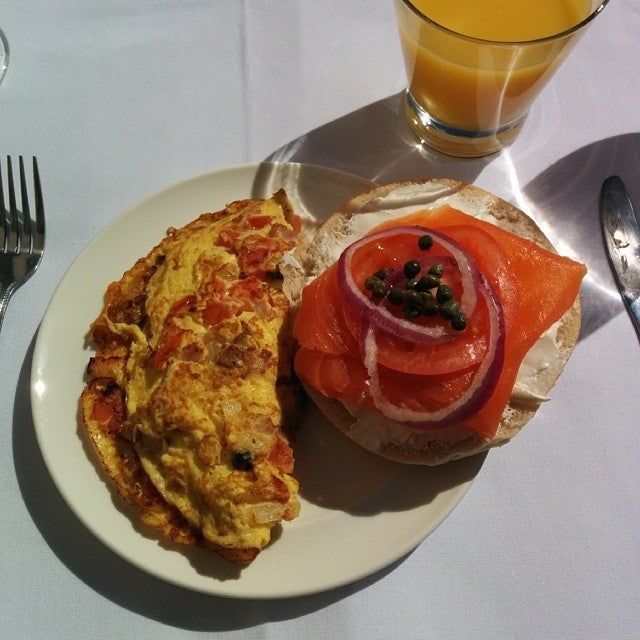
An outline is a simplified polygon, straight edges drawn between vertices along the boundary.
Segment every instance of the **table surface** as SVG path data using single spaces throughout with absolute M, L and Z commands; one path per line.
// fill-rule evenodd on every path
M 0 89 L 0 154 L 38 156 L 46 202 L 48 227 L 46 254 L 38 272 L 11 300 L 0 336 L 2 375 L 0 393 L 0 637 L 10 639 L 179 639 L 214 634 L 222 638 L 312 638 L 635 639 L 640 638 L 640 437 L 640 346 L 607 268 L 597 221 L 597 200 L 602 179 L 614 172 L 624 177 L 640 207 L 640 6 L 636 0 L 612 0 L 535 104 L 517 142 L 500 154 L 477 160 L 455 160 L 415 146 L 400 115 L 404 76 L 391 1 L 244 0 L 239 2 L 184 0 L 22 2 L 6 0 L 0 8 L 0 23 L 11 45 L 11 61 Z M 114 217 L 147 195 L 190 176 L 232 165 L 267 160 L 295 161 L 338 168 L 378 182 L 441 175 L 473 182 L 517 204 L 536 218 L 563 251 L 587 263 L 591 271 L 583 291 L 584 323 L 580 341 L 551 399 L 512 444 L 489 454 L 466 496 L 448 518 L 410 554 L 365 579 L 320 594 L 277 600 L 236 600 L 180 589 L 133 567 L 100 543 L 75 517 L 52 482 L 36 440 L 30 401 L 31 361 L 39 325 L 58 283 L 85 245 Z

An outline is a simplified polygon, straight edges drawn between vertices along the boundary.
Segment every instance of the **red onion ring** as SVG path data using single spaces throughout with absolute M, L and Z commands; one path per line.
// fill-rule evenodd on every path
M 364 341 L 364 364 L 369 376 L 369 391 L 375 407 L 386 417 L 418 431 L 436 430 L 460 424 L 466 419 L 478 412 L 491 396 L 497 384 L 504 360 L 505 326 L 502 308 L 493 289 L 484 276 L 481 276 L 479 292 L 486 300 L 490 316 L 489 344 L 486 357 L 479 366 L 467 390 L 452 404 L 434 411 L 421 412 L 391 403 L 384 395 L 380 387 L 377 358 L 377 347 L 374 327 L 369 324 Z
M 418 237 L 428 234 L 450 253 L 460 273 L 462 282 L 461 310 L 468 317 L 472 316 L 477 300 L 477 288 L 482 279 L 473 259 L 456 240 L 441 232 L 424 227 L 412 226 L 402 226 L 365 236 L 345 249 L 338 260 L 338 286 L 345 300 L 360 314 L 378 328 L 419 344 L 452 339 L 458 332 L 445 326 L 425 326 L 403 318 L 399 318 L 383 306 L 378 304 L 362 291 L 355 282 L 352 273 L 352 259 L 357 250 L 372 242 L 391 238 L 397 235 L 409 234 Z

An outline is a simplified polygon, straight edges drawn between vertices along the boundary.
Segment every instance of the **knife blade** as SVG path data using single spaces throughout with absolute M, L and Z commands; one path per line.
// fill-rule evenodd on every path
M 600 219 L 609 261 L 622 297 L 640 339 L 640 230 L 633 206 L 624 183 L 620 177 L 614 175 L 606 179 L 603 183 L 600 195 Z

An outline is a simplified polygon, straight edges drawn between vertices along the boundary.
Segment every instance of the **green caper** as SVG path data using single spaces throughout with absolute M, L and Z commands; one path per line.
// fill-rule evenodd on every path
M 425 251 L 430 249 L 433 245 L 433 238 L 427 234 L 422 236 L 418 240 L 418 246 L 421 250 Z
M 416 260 L 410 260 L 405 263 L 403 268 L 404 274 L 407 279 L 413 279 L 420 272 L 421 268 L 420 262 Z
M 373 274 L 373 277 L 375 277 L 381 280 L 385 280 L 388 277 L 390 273 L 390 269 L 386 268 L 381 268 Z
M 384 282 L 380 281 L 374 285 L 371 291 L 373 297 L 378 299 L 382 299 L 386 297 L 389 291 L 389 288 Z
M 464 330 L 467 326 L 467 318 L 462 313 L 458 313 L 451 321 L 451 326 L 454 330 L 459 331 Z
M 404 293 L 402 289 L 396 288 L 391 288 L 388 293 L 387 297 L 390 303 L 396 306 L 402 305 L 404 302 Z
M 457 300 L 450 299 L 443 302 L 440 306 L 440 313 L 444 318 L 448 319 L 452 319 L 459 315 L 460 311 L 460 304 Z
M 436 295 L 437 300 L 441 303 L 454 297 L 454 291 L 452 287 L 448 285 L 444 284 L 439 284 Z
M 380 278 L 379 278 L 375 276 L 370 276 L 368 277 L 367 277 L 364 283 L 365 289 L 369 290 L 369 291 L 373 290 L 374 286 L 375 286 L 381 282 Z
M 422 304 L 426 304 L 425 303 L 433 300 L 433 294 L 429 291 L 421 291 L 419 293 L 421 300 Z
M 436 302 L 432 299 L 423 303 L 421 306 L 421 311 L 423 315 L 430 317 L 435 317 L 438 313 L 439 308 Z
M 442 277 L 444 270 L 442 263 L 436 263 L 432 265 L 428 271 L 429 274 L 434 275 L 439 278 L 443 278 Z
M 435 288 L 440 285 L 440 279 L 436 276 L 432 274 L 428 274 L 421 277 L 418 281 L 416 288 L 420 291 L 427 291 Z
M 420 295 L 417 291 L 411 290 L 406 290 L 404 293 L 404 302 L 407 306 L 411 306 L 418 307 L 422 304 L 422 300 Z
M 409 290 L 413 290 L 417 288 L 418 281 L 415 279 L 407 279 L 405 283 L 405 289 Z
M 406 306 L 404 309 L 404 313 L 405 317 L 409 319 L 413 319 L 417 318 L 420 314 L 420 310 L 418 307 L 414 306 Z

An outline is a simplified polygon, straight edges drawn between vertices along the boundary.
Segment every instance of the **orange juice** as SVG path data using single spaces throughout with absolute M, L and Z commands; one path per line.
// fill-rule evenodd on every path
M 409 100 L 427 115 L 428 119 L 452 131 L 463 131 L 476 138 L 508 129 L 522 120 L 534 98 L 571 47 L 576 35 L 572 33 L 557 36 L 585 20 L 592 12 L 592 0 L 396 0 L 399 29 L 409 84 Z
M 511 42 L 532 40 L 555 35 L 572 27 L 586 18 L 591 10 L 591 0 L 410 0 L 411 4 L 423 14 L 444 27 L 471 37 L 502 42 Z

